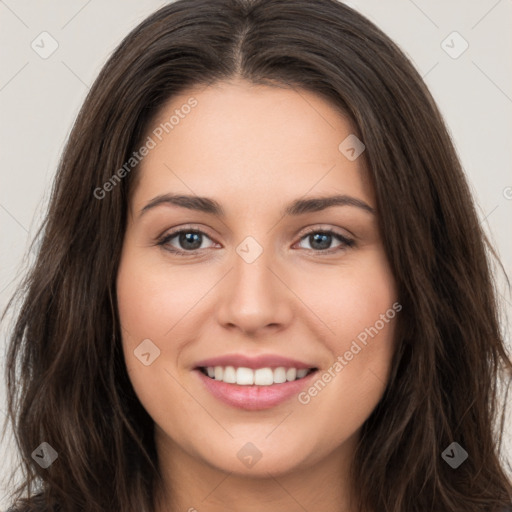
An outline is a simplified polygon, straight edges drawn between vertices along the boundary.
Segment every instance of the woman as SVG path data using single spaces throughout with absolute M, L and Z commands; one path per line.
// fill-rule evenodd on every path
M 505 511 L 512 501 L 512 484 L 501 461 L 495 425 L 499 417 L 498 382 L 510 383 L 512 366 L 502 339 L 485 235 L 479 225 L 466 181 L 437 107 L 417 72 L 396 46 L 366 18 L 336 1 L 180 0 L 159 10 L 136 28 L 119 46 L 92 87 L 73 129 L 60 164 L 36 264 L 25 284 L 26 292 L 8 350 L 9 411 L 24 462 L 25 480 L 12 497 L 18 510 L 151 511 L 284 510 L 394 511 Z

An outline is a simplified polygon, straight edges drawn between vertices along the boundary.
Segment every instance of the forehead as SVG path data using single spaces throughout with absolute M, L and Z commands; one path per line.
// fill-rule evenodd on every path
M 364 153 L 354 161 L 349 160 L 339 147 L 344 140 L 355 133 L 353 124 L 338 108 L 320 96 L 306 90 L 271 86 L 253 85 L 243 81 L 237 81 L 192 88 L 172 98 L 162 107 L 149 126 L 146 135 L 153 140 L 154 146 L 143 159 L 138 170 L 139 175 L 135 200 L 173 191 L 251 202 L 256 198 L 266 201 L 281 199 L 280 203 L 307 193 L 335 192 L 356 194 L 372 202 L 372 192 L 365 167 Z

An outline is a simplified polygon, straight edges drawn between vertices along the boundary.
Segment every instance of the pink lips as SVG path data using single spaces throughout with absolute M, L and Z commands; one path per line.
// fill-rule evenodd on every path
M 276 406 L 297 395 L 304 387 L 308 386 L 318 371 L 313 371 L 301 379 L 269 386 L 241 385 L 227 383 L 210 378 L 202 372 L 200 368 L 223 366 L 244 367 L 254 369 L 267 367 L 274 368 L 281 367 L 303 369 L 316 368 L 314 364 L 308 364 L 292 359 L 274 355 L 264 355 L 253 357 L 233 354 L 208 359 L 198 362 L 195 369 L 195 373 L 209 392 L 215 397 L 224 403 L 237 408 L 251 411 L 267 409 Z
M 268 367 L 272 368 L 283 367 L 289 368 L 292 367 L 299 369 L 305 369 L 314 368 L 315 364 L 308 364 L 303 362 L 288 358 L 275 355 L 262 355 L 254 357 L 250 357 L 239 354 L 232 354 L 230 355 L 220 356 L 201 361 L 195 365 L 197 368 L 202 367 L 226 366 L 243 367 L 254 369 Z
M 198 369 L 196 373 L 208 390 L 219 400 L 231 406 L 247 410 L 258 410 L 267 409 L 276 406 L 285 401 L 293 396 L 297 396 L 300 391 L 311 382 L 312 378 L 317 375 L 317 371 L 313 372 L 301 379 L 289 382 L 267 386 L 246 385 L 244 386 L 217 381 L 205 375 Z

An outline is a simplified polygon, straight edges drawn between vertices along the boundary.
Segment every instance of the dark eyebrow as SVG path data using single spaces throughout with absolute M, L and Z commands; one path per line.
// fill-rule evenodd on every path
M 299 199 L 293 202 L 285 208 L 283 215 L 289 215 L 294 216 L 312 212 L 320 211 L 333 206 L 351 206 L 360 208 L 372 214 L 375 214 L 375 210 L 364 201 L 348 195 L 333 195 L 335 196 L 317 197 L 303 199 Z
M 372 214 L 375 214 L 375 210 L 365 202 L 352 196 L 344 195 L 333 195 L 335 196 L 315 197 L 295 200 L 286 207 L 282 213 L 282 216 L 296 216 L 307 213 L 320 211 L 333 206 L 351 206 L 359 208 Z M 211 198 L 187 195 L 164 194 L 155 197 L 147 204 L 142 209 L 139 214 L 140 217 L 149 210 L 157 206 L 164 204 L 170 204 L 189 209 L 199 211 L 221 217 L 225 217 L 225 211 L 219 203 Z
M 149 210 L 157 206 L 164 204 L 169 204 L 214 215 L 224 217 L 225 213 L 220 204 L 216 201 L 210 198 L 188 195 L 163 194 L 155 197 L 141 209 L 139 216 L 141 216 Z

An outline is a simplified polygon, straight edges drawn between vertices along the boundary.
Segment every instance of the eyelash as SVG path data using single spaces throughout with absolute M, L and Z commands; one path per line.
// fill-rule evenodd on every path
M 337 247 L 323 250 L 307 249 L 305 250 L 323 254 L 333 254 L 354 246 L 355 245 L 355 241 L 342 235 L 331 229 L 325 229 L 311 228 L 300 238 L 299 242 L 313 234 L 318 234 L 331 235 L 340 241 L 341 245 Z M 170 240 L 183 233 L 191 233 L 204 235 L 211 240 L 211 238 L 203 231 L 193 228 L 183 228 L 165 235 L 157 241 L 157 245 L 174 254 L 180 256 L 193 256 L 197 255 L 197 252 L 205 249 L 198 249 L 187 251 L 166 247 Z

